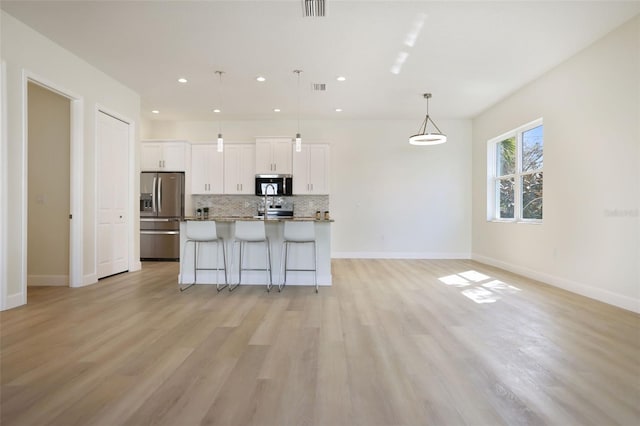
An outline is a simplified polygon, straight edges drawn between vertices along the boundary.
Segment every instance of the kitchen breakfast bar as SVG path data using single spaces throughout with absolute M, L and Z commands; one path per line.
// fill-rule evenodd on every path
M 194 244 L 188 244 L 185 250 L 187 222 L 191 220 L 199 222 L 214 221 L 218 237 L 224 240 L 228 272 L 228 282 L 234 287 L 239 281 L 239 244 L 234 242 L 237 222 L 255 221 L 264 222 L 265 230 L 271 249 L 271 266 L 274 289 L 284 280 L 283 267 L 283 247 L 285 222 L 311 222 L 315 231 L 317 270 L 317 282 L 319 286 L 330 286 L 332 282 L 331 269 L 331 220 L 320 220 L 305 217 L 281 218 L 230 217 L 211 217 L 207 219 L 186 218 L 180 225 L 180 269 L 178 280 L 179 285 L 194 284 Z M 315 286 L 314 273 L 308 270 L 313 268 L 313 244 L 290 244 L 288 249 L 287 270 L 287 286 L 299 285 L 306 286 Z M 223 269 L 223 253 L 218 251 L 218 245 L 214 242 L 198 244 L 198 267 L 196 284 L 212 285 L 217 283 L 224 285 L 224 270 L 216 271 L 216 266 Z M 241 285 L 266 285 L 269 279 L 268 273 L 263 270 L 268 262 L 265 244 L 246 244 L 243 250 L 243 268 Z

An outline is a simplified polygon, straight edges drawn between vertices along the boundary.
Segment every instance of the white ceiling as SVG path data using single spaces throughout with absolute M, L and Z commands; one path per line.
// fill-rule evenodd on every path
M 640 12 L 640 2 L 588 1 L 492 1 L 440 1 L 353 1 L 327 0 L 327 17 L 303 18 L 301 0 L 265 1 L 1 1 L 2 9 L 141 94 L 142 116 L 156 120 L 217 120 L 212 108 L 222 106 L 224 119 L 295 119 L 297 112 L 297 81 L 293 69 L 303 69 L 300 80 L 300 114 L 302 119 L 338 118 L 359 119 L 421 119 L 427 107 L 421 93 L 433 92 L 429 111 L 434 118 L 471 118 Z M 390 72 L 401 51 L 408 55 L 398 74 Z M 327 83 L 327 92 L 311 92 L 311 83 Z M 225 71 L 220 84 L 214 70 Z M 259 84 L 254 77 L 264 75 L 268 81 Z M 187 85 L 176 82 L 179 76 L 189 79 Z M 335 81 L 340 74 L 348 79 L 343 83 Z M 160 109 L 160 114 L 150 114 L 151 109 Z M 273 113 L 276 106 L 283 112 Z

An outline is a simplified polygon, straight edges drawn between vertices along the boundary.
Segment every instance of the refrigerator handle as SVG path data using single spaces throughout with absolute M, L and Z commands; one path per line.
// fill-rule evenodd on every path
M 153 213 L 157 213 L 156 198 L 156 177 L 153 178 L 152 187 L 152 209 Z
M 161 213 L 162 211 L 162 178 L 159 177 L 158 180 L 158 213 Z

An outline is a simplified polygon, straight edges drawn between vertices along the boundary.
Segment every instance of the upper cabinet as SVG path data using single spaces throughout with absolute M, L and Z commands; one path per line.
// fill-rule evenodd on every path
M 256 161 L 255 174 L 292 174 L 292 142 L 291 138 L 256 138 L 256 142 L 255 146 L 256 152 Z
M 186 170 L 185 157 L 186 159 L 186 150 L 188 146 L 187 142 L 177 141 L 169 141 L 165 142 L 159 141 L 142 141 L 141 146 L 141 171 L 174 171 L 178 172 Z
M 251 144 L 225 144 L 224 149 L 224 194 L 255 194 L 255 146 Z
M 329 195 L 329 169 L 330 149 L 328 144 L 303 144 L 301 152 L 293 152 L 293 190 L 294 194 L 299 195 L 309 194 L 310 195 Z
M 192 144 L 191 149 L 191 194 L 221 194 L 224 192 L 223 183 L 223 164 L 224 152 L 218 152 L 216 144 Z

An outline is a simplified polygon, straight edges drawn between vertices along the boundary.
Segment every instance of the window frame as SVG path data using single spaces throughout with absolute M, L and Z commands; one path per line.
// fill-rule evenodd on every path
M 541 168 L 533 170 L 522 171 L 522 141 L 524 133 L 539 126 L 544 126 L 543 118 L 541 117 L 491 139 L 487 141 L 487 221 L 494 222 L 542 224 L 544 219 L 544 202 L 543 205 L 543 214 L 541 219 L 535 219 L 523 218 L 522 183 L 523 176 L 524 177 L 538 173 L 543 173 L 543 189 L 544 187 L 544 135 L 543 138 L 543 159 Z M 510 138 L 514 138 L 516 142 L 516 151 L 515 172 L 512 174 L 502 175 L 498 175 L 497 152 L 497 145 Z M 499 180 L 510 179 L 514 180 L 514 218 L 504 218 L 500 217 L 500 196 L 497 184 Z

